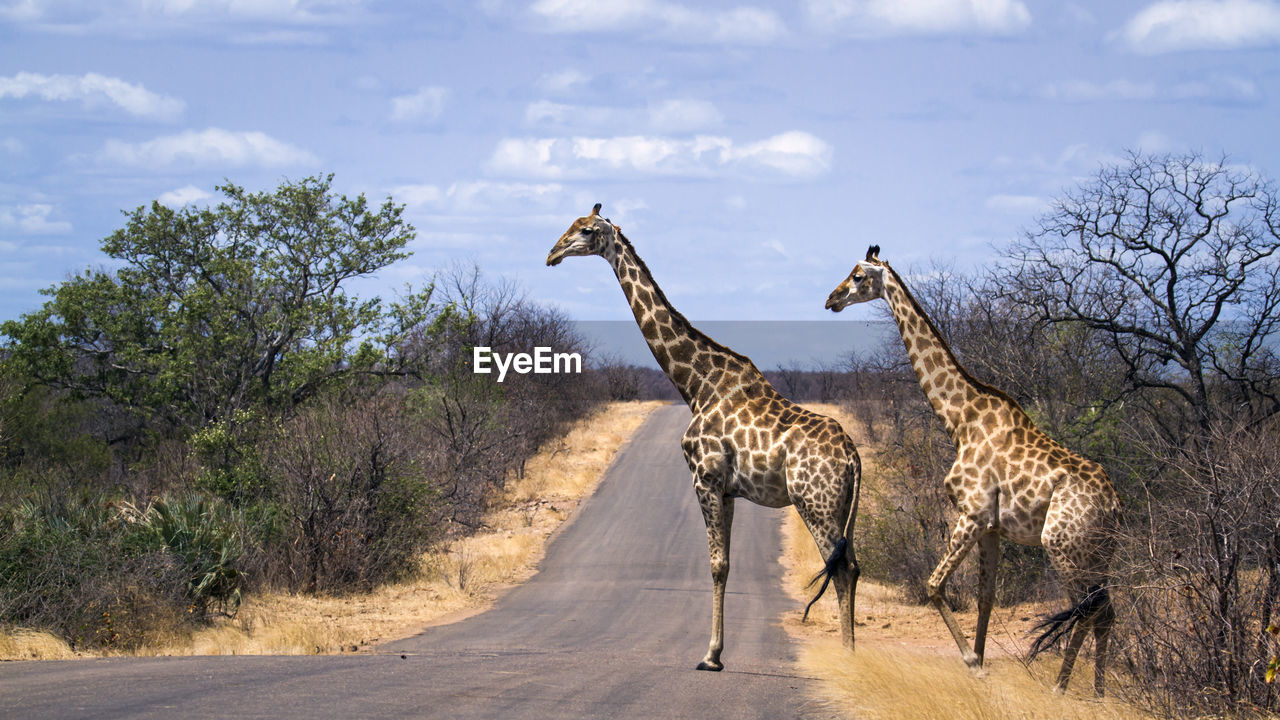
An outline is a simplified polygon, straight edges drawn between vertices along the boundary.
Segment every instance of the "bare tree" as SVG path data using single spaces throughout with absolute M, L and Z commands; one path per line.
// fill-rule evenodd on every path
M 1208 438 L 1188 452 L 1187 446 L 1155 443 L 1145 447 L 1163 472 L 1144 517 L 1123 530 L 1117 570 L 1120 624 L 1119 653 L 1135 682 L 1131 690 L 1148 708 L 1167 716 L 1248 715 L 1250 711 L 1274 711 L 1280 703 L 1274 687 L 1266 680 L 1267 663 L 1276 650 L 1267 628 L 1277 624 L 1277 601 L 1280 597 L 1280 436 L 1275 427 L 1247 427 L 1246 421 L 1214 418 Z
M 1025 237 L 1010 249 L 1010 259 L 996 272 L 1007 297 L 1047 323 L 1076 323 L 1103 333 L 1126 373 L 1125 394 L 1176 400 L 1186 413 L 1181 421 L 1165 422 L 1165 433 L 1172 439 L 1192 428 L 1207 434 L 1219 393 L 1235 413 L 1243 405 L 1255 423 L 1280 411 L 1280 394 L 1270 340 L 1280 321 L 1280 201 L 1273 184 L 1256 171 L 1206 159 L 1199 154 L 1149 156 L 1134 152 L 1119 163 L 1103 167 L 1094 179 L 1065 194 Z

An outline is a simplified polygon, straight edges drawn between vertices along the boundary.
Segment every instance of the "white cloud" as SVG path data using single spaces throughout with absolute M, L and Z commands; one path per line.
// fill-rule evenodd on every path
M 390 194 L 393 200 L 398 203 L 402 203 L 412 207 L 435 205 L 439 203 L 443 197 L 442 192 L 438 186 L 431 184 L 411 184 L 398 186 L 391 189 Z
M 707 101 L 687 99 L 672 99 L 648 105 L 647 109 L 568 104 L 545 100 L 536 101 L 526 106 L 525 123 L 531 126 L 544 126 L 610 130 L 616 132 L 644 128 L 663 133 L 703 130 L 723 124 L 723 117 L 715 105 Z
M 1120 37 L 1129 48 L 1137 52 L 1150 54 L 1186 50 L 1215 50 L 1280 45 L 1280 5 L 1268 0 L 1167 0 L 1149 5 L 1132 17 L 1120 31 Z
M 781 18 L 771 11 L 753 7 L 739 7 L 726 10 L 700 10 L 661 0 L 613 0 L 604 4 L 593 0 L 538 0 L 529 8 L 545 30 L 557 32 L 629 31 L 657 35 L 683 42 L 733 44 L 762 44 L 772 42 L 786 33 Z
M 443 112 L 448 93 L 447 88 L 436 86 L 425 86 L 412 94 L 391 98 L 392 108 L 391 119 L 399 122 L 419 121 L 430 122 L 438 119 Z
M 554 94 L 567 94 L 588 83 L 592 77 L 574 69 L 567 69 L 559 72 L 543 74 L 536 82 L 536 86 L 546 92 Z
M 234 43 L 244 45 L 276 45 L 317 46 L 325 44 L 328 40 L 328 36 L 321 32 L 308 30 L 281 29 L 261 32 L 247 32 L 235 34 L 229 37 Z
M 42 10 L 37 0 L 8 0 L 0 5 L 0 19 L 12 22 L 25 22 L 35 20 L 40 17 Z
M 391 198 L 412 208 L 459 214 L 500 213 L 504 215 L 518 215 L 555 209 L 568 197 L 564 186 L 558 183 L 537 183 L 497 182 L 481 180 L 455 182 L 444 188 L 431 184 L 399 186 L 391 189 Z
M 777 170 L 787 175 L 799 177 L 816 175 L 826 170 L 829 165 L 831 154 L 831 147 L 815 136 L 801 131 L 789 131 L 739 148 L 729 147 L 724 153 L 729 162 L 763 166 Z
M 997 194 L 987 198 L 984 204 L 986 208 L 999 212 L 1015 215 L 1033 215 L 1045 209 L 1048 205 L 1047 201 L 1043 198 L 1031 195 Z
M 134 0 L 126 5 L 141 13 L 169 17 L 193 16 L 198 17 L 220 16 L 240 17 L 249 19 L 297 22 L 314 22 L 364 4 L 354 0 Z
M 319 160 L 308 151 L 273 138 L 261 132 L 236 132 L 215 128 L 199 131 L 188 131 L 138 143 L 108 140 L 98 157 L 102 162 L 151 168 L 159 168 L 182 164 L 205 166 L 247 166 L 274 167 L 318 164 Z
M 623 109 L 599 106 L 567 104 L 543 100 L 530 103 L 526 108 L 525 123 L 533 126 L 544 125 L 600 128 L 615 127 L 619 125 L 634 124 L 637 113 Z
M 660 132 L 684 132 L 704 129 L 720 125 L 724 118 L 715 105 L 707 101 L 687 99 L 676 99 L 649 106 L 650 127 Z
M 162 204 L 169 207 L 180 207 L 193 204 L 211 198 L 212 194 L 193 185 L 188 185 L 162 194 L 157 199 Z
M 34 203 L 8 207 L 0 207 L 0 227 L 16 231 L 21 234 L 34 235 L 40 235 L 61 234 L 70 232 L 72 228 L 71 223 L 66 221 L 50 220 L 53 210 L 53 205 L 38 203 Z
M 16 155 L 23 154 L 26 150 L 24 144 L 16 138 L 12 137 L 5 137 L 0 142 L 0 149 L 9 154 Z
M 1200 102 L 1228 104 L 1243 104 L 1259 102 L 1261 95 L 1254 82 L 1244 79 L 1222 76 L 1217 76 L 1203 79 L 1183 81 L 1170 86 L 1161 86 L 1153 82 L 1136 82 L 1125 79 L 1118 79 L 1100 83 L 1087 81 L 1069 81 L 1044 85 L 1035 95 L 1045 100 L 1078 103 L 1118 101 L 1123 102 Z
M 364 22 L 368 16 L 367 0 L 118 0 L 111 2 L 96 0 L 0 0 L 0 20 L 22 25 L 25 30 L 63 35 L 109 35 L 136 38 L 149 38 L 158 35 L 197 35 L 221 41 L 243 44 L 310 45 L 327 42 L 329 33 L 335 28 L 349 28 Z
M 860 37 L 911 35 L 1011 35 L 1026 29 L 1031 23 L 1030 12 L 1021 0 L 806 0 L 805 9 L 811 23 L 822 30 L 841 32 Z
M 185 105 L 181 100 L 152 92 L 140 85 L 130 83 L 117 78 L 91 73 L 80 76 L 68 75 L 45 75 L 21 71 L 14 76 L 0 77 L 0 98 L 11 98 L 20 99 L 31 96 L 47 101 L 79 101 L 89 108 L 108 103 L 116 106 L 135 116 L 163 119 L 173 118 L 180 115 Z
M 830 163 L 831 147 L 810 133 L 791 131 L 758 141 L 741 145 L 726 137 L 702 135 L 689 139 L 640 135 L 609 137 L 538 138 L 504 138 L 497 144 L 489 163 L 491 170 L 501 174 L 542 178 L 599 177 L 615 173 L 665 176 L 708 177 L 733 173 L 761 173 L 794 177 L 810 177 L 825 171 Z
M 1169 135 L 1157 130 L 1147 130 L 1140 133 L 1134 146 L 1138 151 L 1150 153 L 1162 153 L 1172 151 L 1177 145 Z
M 1120 79 L 1101 83 L 1085 81 L 1070 81 L 1049 84 L 1042 87 L 1039 94 L 1042 99 L 1069 102 L 1128 101 L 1153 100 L 1158 97 L 1157 86 L 1151 82 L 1134 82 L 1124 79 Z

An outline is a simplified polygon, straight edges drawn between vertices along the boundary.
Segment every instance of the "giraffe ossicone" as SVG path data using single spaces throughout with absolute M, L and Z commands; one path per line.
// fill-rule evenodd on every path
M 1091 628 L 1095 639 L 1095 693 L 1104 695 L 1107 646 L 1115 616 L 1107 585 L 1121 506 L 1115 489 L 1102 466 L 1066 449 L 1042 432 L 1012 398 L 976 380 L 962 367 L 902 278 L 878 256 L 879 246 L 870 247 L 865 258 L 829 295 L 825 307 L 837 312 L 850 305 L 882 298 L 888 303 L 920 385 L 957 450 L 957 459 L 942 482 L 959 513 L 943 558 L 927 581 L 931 601 L 944 620 L 967 664 L 976 668 L 982 665 L 1002 537 L 1025 545 L 1044 546 L 1073 606 L 1042 624 L 1046 631 L 1031 648 L 1033 654 L 1060 637 L 1069 635 L 1055 689 L 1065 690 L 1084 635 Z M 976 545 L 979 551 L 979 614 L 972 650 L 944 600 L 945 584 L 961 560 Z
M 848 543 L 856 515 L 861 469 L 857 449 L 837 421 L 802 408 L 778 394 L 748 358 L 719 344 L 701 332 L 673 307 L 620 229 L 599 215 L 599 203 L 590 215 L 576 219 L 550 250 L 545 264 L 553 267 L 569 256 L 600 255 L 611 265 L 638 325 L 657 362 L 690 407 L 693 417 L 682 439 L 682 448 L 706 525 L 713 586 L 712 627 L 708 650 L 697 669 L 720 670 L 724 643 L 723 606 L 729 567 L 729 548 L 735 498 L 741 498 L 769 507 L 795 506 L 827 563 L 824 571 L 836 587 L 843 643 L 851 649 L 854 639 L 854 598 L 859 571 L 854 550 Z

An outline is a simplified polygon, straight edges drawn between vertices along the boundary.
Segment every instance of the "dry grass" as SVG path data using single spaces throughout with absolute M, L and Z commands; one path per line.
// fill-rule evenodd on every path
M 975 676 L 957 659 L 926 650 L 863 644 L 852 654 L 832 640 L 808 643 L 800 651 L 799 664 L 803 672 L 822 678 L 818 685 L 820 700 L 837 715 L 878 720 L 900 719 L 997 720 L 1133 720 L 1150 717 L 1119 701 L 1081 697 L 1074 690 L 1064 694 L 1051 693 L 1052 672 L 1041 664 L 1029 670 L 1013 659 L 989 660 L 982 676 Z M 1074 679 L 1084 687 L 1092 687 L 1087 670 Z
M 784 616 L 784 626 L 801 644 L 799 656 L 800 673 L 817 678 L 818 699 L 837 716 L 864 718 L 936 718 L 985 720 L 998 718 L 1111 720 L 1149 717 L 1131 706 L 1115 701 L 1098 701 L 1092 698 L 1092 662 L 1081 656 L 1066 695 L 1055 695 L 1050 690 L 1060 661 L 1057 655 L 1046 655 L 1028 668 L 1018 659 L 1025 653 L 1029 628 L 1054 605 L 1029 604 L 993 610 L 988 641 L 986 668 L 979 677 L 967 670 L 945 626 L 932 607 L 908 603 L 892 588 L 865 578 L 859 582 L 855 613 L 857 652 L 849 653 L 840 646 L 834 592 L 830 592 L 811 611 L 808 623 L 801 623 L 802 606 Z M 783 530 L 784 588 L 799 603 L 807 603 L 813 590 L 804 587 L 823 562 L 804 524 L 793 511 L 788 513 Z M 840 421 L 858 445 L 863 464 L 864 484 L 860 515 L 876 512 L 866 492 L 875 478 L 875 451 L 849 416 L 833 405 L 805 406 Z M 971 628 L 976 624 L 976 611 L 955 614 L 962 627 Z
M 447 548 L 422 557 L 423 572 L 413 581 L 384 586 L 370 593 L 331 597 L 262 592 L 247 597 L 237 617 L 189 635 L 174 637 L 134 652 L 138 655 L 315 654 L 353 652 L 484 610 L 503 589 L 532 577 L 550 535 L 562 525 L 583 498 L 592 491 L 618 450 L 661 402 L 612 403 L 575 425 L 565 436 L 549 444 L 527 462 L 525 476 L 508 483 L 507 495 L 485 522 L 490 531 L 453 541 Z M 48 634 L 19 630 L 0 634 L 0 659 L 54 659 L 81 655 Z
M 61 639 L 47 632 L 24 629 L 19 629 L 0 633 L 0 660 L 51 659 L 65 659 L 75 657 L 76 653 Z

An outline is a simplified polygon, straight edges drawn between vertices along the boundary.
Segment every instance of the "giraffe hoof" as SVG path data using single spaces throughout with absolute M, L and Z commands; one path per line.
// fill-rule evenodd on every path
M 720 672 L 723 668 L 723 663 L 715 662 L 704 660 L 697 665 L 696 669 L 702 671 Z

